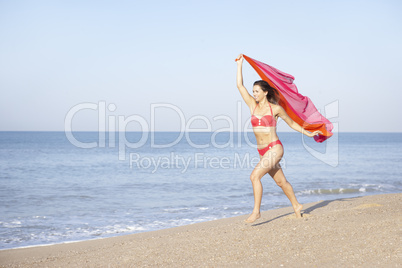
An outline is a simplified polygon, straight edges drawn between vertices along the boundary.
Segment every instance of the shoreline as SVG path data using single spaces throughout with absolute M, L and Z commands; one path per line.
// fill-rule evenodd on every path
M 40 244 L 21 246 L 17 247 L 5 248 L 0 249 L 0 253 L 7 250 L 13 250 L 31 248 L 51 246 L 66 244 L 83 242 L 114 238 L 118 237 L 136 235 L 144 233 L 155 232 L 171 229 L 187 226 L 195 224 L 200 224 L 208 222 L 213 222 L 228 219 L 233 219 L 243 217 L 250 214 L 241 214 L 241 215 L 218 219 L 212 220 L 208 220 L 200 222 L 191 223 L 179 226 L 165 228 L 163 229 L 149 230 L 141 231 L 134 233 L 126 233 L 116 234 L 109 236 L 104 237 L 86 238 L 78 240 L 64 241 L 44 244 Z M 364 195 L 366 196 L 361 196 L 341 198 L 332 199 L 326 200 L 322 200 L 314 202 L 303 204 L 303 208 L 302 211 L 304 211 L 308 205 L 315 204 L 321 202 L 328 202 L 335 201 L 339 199 L 347 199 L 360 198 L 371 195 Z M 268 213 L 269 211 L 273 211 L 277 210 L 290 208 L 290 206 L 285 207 L 276 208 L 265 211 L 262 211 L 262 213 Z M 386 194 L 371 194 L 375 196 L 380 195 L 395 194 L 399 193 L 388 193 Z M 1 264 L 1 259 L 0 262 Z
M 302 219 L 296 219 L 291 207 L 261 212 L 261 218 L 252 224 L 243 222 L 249 215 L 244 215 L 153 231 L 73 242 L 25 247 L 0 250 L 0 267 L 83 266 L 123 266 L 127 265 L 144 266 L 166 265 L 179 266 L 196 266 L 215 265 L 222 266 L 267 265 L 302 266 L 317 265 L 331 267 L 339 265 L 355 266 L 372 265 L 393 265 L 397 266 L 401 264 L 400 232 L 402 193 L 337 199 L 304 204 Z

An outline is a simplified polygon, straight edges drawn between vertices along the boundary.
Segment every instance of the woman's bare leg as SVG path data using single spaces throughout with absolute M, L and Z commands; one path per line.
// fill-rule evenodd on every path
M 250 176 L 250 179 L 252 183 L 253 188 L 254 200 L 254 208 L 252 213 L 246 221 L 245 219 L 246 222 L 251 223 L 260 218 L 260 209 L 263 191 L 263 189 L 261 181 L 262 176 L 266 174 L 261 174 L 261 172 L 258 172 L 254 170 Z
M 244 221 L 251 223 L 260 218 L 260 209 L 263 191 L 261 180 L 263 176 L 271 170 L 274 166 L 278 164 L 283 154 L 283 148 L 279 147 L 280 146 L 276 146 L 262 156 L 260 161 L 254 169 L 250 176 L 250 179 L 252 183 L 254 196 L 254 208 L 252 213 L 249 218 Z
M 282 188 L 283 191 L 290 201 L 295 212 L 297 218 L 301 218 L 301 211 L 303 207 L 298 201 L 294 193 L 292 185 L 287 181 L 281 168 L 279 164 L 279 162 L 277 165 L 270 170 L 269 171 L 270 176 L 274 179 L 278 186 Z

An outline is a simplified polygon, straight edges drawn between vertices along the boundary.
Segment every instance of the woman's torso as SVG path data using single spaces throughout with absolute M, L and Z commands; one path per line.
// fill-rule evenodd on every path
M 267 107 L 261 107 L 257 104 L 255 108 L 253 109 L 251 118 L 253 129 L 256 139 L 258 148 L 262 148 L 267 146 L 270 143 L 279 139 L 276 132 L 276 118 L 272 108 L 273 104 L 268 103 Z

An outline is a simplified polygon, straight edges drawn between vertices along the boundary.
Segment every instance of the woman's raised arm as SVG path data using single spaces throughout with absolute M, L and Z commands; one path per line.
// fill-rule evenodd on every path
M 241 53 L 237 59 L 236 58 L 237 64 L 237 86 L 242 97 L 248 106 L 251 107 L 255 104 L 255 101 L 253 97 L 249 94 L 247 90 L 244 86 L 243 84 L 242 67 L 243 61 L 244 59 L 242 54 Z

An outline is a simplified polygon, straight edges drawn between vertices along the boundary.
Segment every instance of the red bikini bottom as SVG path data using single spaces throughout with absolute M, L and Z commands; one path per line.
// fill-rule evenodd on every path
M 262 149 L 258 149 L 259 154 L 262 156 L 270 149 L 274 146 L 278 144 L 280 144 L 283 148 L 283 146 L 280 140 L 275 140 L 277 141 L 272 142 L 269 144 L 268 145 L 268 146 Z

